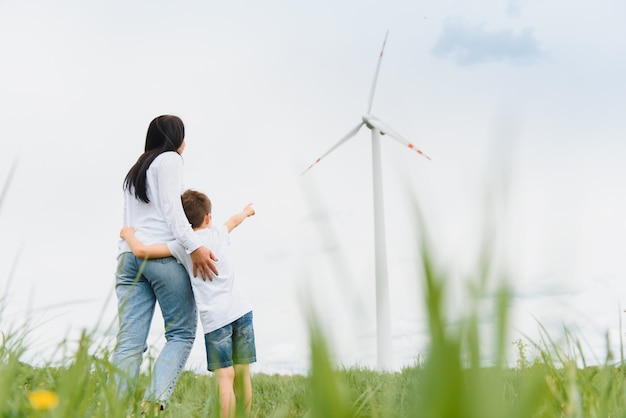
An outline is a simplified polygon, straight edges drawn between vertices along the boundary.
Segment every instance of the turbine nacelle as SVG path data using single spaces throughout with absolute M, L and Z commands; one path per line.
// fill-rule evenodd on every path
M 423 153 L 423 151 L 415 147 L 415 145 L 410 142 L 383 122 L 383 121 L 372 115 L 367 114 L 362 116 L 363 123 L 371 130 L 376 129 L 382 135 L 387 135 L 412 150 L 423 156 L 429 160 L 432 160 L 429 156 Z
M 366 114 L 362 116 L 362 120 L 366 127 L 370 129 L 371 130 L 375 128 L 378 130 L 381 135 L 385 135 L 385 132 L 382 131 L 376 126 L 380 124 L 376 122 L 381 122 L 380 119 L 379 119 L 374 116 L 369 114 Z M 374 123 L 370 122 L 372 121 L 376 121 Z

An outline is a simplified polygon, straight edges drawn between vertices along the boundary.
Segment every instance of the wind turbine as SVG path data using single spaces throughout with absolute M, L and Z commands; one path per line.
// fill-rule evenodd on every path
M 391 325 L 386 254 L 382 176 L 382 169 L 380 151 L 380 136 L 385 134 L 430 160 L 430 157 L 425 154 L 379 119 L 371 114 L 372 104 L 388 34 L 387 30 L 381 50 L 369 96 L 367 111 L 361 118 L 361 122 L 305 170 L 302 174 L 304 174 L 342 144 L 355 136 L 364 125 L 371 130 L 372 144 L 374 223 L 376 295 L 377 335 L 377 360 L 378 368 L 382 370 L 388 370 L 392 369 Z

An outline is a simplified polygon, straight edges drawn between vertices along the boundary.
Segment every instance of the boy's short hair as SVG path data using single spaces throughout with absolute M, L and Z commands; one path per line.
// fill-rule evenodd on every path
M 183 193 L 181 197 L 183 208 L 188 220 L 191 224 L 192 228 L 197 228 L 201 226 L 206 215 L 211 213 L 212 205 L 210 200 L 206 194 L 190 189 L 188 189 Z

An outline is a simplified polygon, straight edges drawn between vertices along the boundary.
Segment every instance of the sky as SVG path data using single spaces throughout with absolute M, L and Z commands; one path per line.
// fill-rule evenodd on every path
M 447 278 L 449 323 L 465 315 L 471 304 L 467 289 L 476 281 L 481 249 L 490 241 L 495 272 L 489 291 L 505 282 L 513 288 L 510 339 L 527 338 L 537 341 L 542 326 L 558 341 L 565 328 L 582 340 L 588 362 L 603 361 L 608 349 L 619 350 L 626 283 L 626 166 L 621 160 L 626 150 L 626 52 L 625 3 L 617 0 L 541 2 L 537 0 L 351 1 L 294 2 L 138 1 L 134 2 L 61 0 L 56 2 L 0 0 L 0 187 L 7 185 L 0 207 L 0 286 L 2 290 L 1 331 L 30 324 L 28 359 L 41 363 L 57 356 L 60 342 L 72 343 L 84 328 L 106 343 L 114 342 L 116 305 L 113 292 L 118 235 L 122 219 L 122 180 L 142 151 L 148 122 L 160 114 L 178 114 L 186 125 L 185 186 L 206 192 L 213 201 L 213 220 L 224 220 L 252 201 L 257 213 L 233 233 L 232 242 L 238 277 L 254 305 L 258 361 L 252 372 L 289 373 L 306 371 L 308 360 L 306 313 L 312 306 L 326 333 L 338 365 L 376 367 L 376 332 L 371 145 L 366 128 L 302 176 L 302 171 L 356 125 L 365 111 L 384 35 L 389 32 L 371 112 L 431 156 L 430 162 L 383 135 L 381 144 L 387 252 L 391 306 L 393 367 L 413 365 L 428 349 L 419 235 L 425 234 L 435 263 Z M 200 371 L 206 367 L 202 339 L 197 338 L 187 367 Z M 163 345 L 163 328 L 157 313 L 149 340 L 153 354 Z M 487 332 L 493 319 L 487 307 L 480 317 Z

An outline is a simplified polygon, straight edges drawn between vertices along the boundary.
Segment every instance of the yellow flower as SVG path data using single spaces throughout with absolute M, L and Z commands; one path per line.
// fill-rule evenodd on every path
M 53 409 L 57 407 L 59 403 L 59 399 L 58 395 L 54 392 L 47 390 L 36 390 L 28 393 L 28 398 L 31 405 L 34 409 L 41 410 L 46 410 Z

